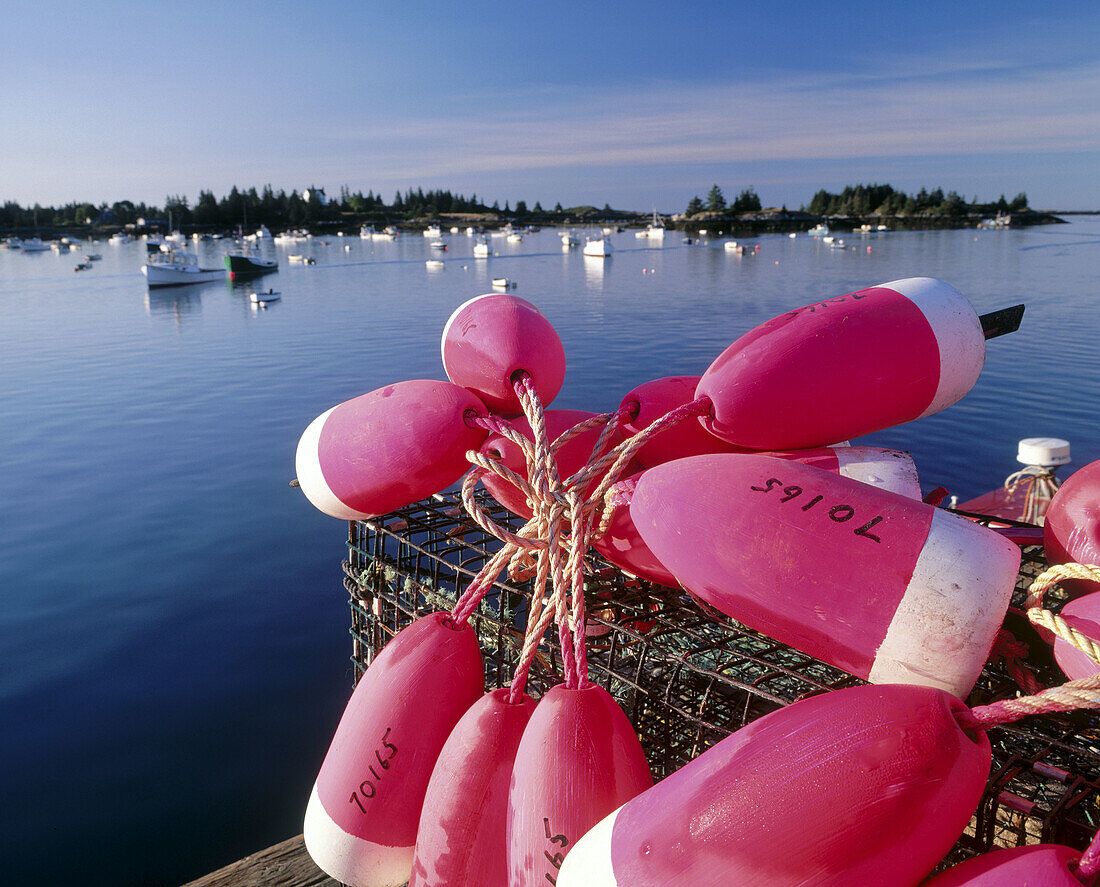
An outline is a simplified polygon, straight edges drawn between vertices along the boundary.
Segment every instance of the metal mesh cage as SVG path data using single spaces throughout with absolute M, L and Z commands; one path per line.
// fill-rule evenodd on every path
M 636 729 L 656 780 L 663 778 L 744 724 L 801 698 L 861 683 L 857 678 L 747 628 L 679 591 L 628 576 L 590 552 L 586 592 L 589 678 L 611 692 Z M 437 496 L 375 520 L 350 523 L 344 585 L 350 596 L 356 680 L 393 635 L 423 614 L 451 607 L 476 573 L 502 545 L 469 519 L 456 496 Z M 1043 842 L 1085 848 L 1100 823 L 1100 715 L 1093 711 L 1033 717 L 988 731 L 994 754 L 990 778 L 972 823 L 945 861 L 953 863 L 993 848 Z M 472 619 L 485 659 L 487 688 L 509 684 L 523 640 L 529 585 L 498 581 Z M 1022 611 L 1027 586 L 1046 566 L 1040 545 L 1024 547 L 1022 568 L 1004 626 L 1031 650 L 1027 664 L 1045 687 L 1063 682 L 1045 643 L 1033 630 Z M 988 663 L 968 700 L 974 706 L 1012 695 L 1017 687 L 1002 663 Z M 562 679 L 556 643 L 542 646 L 528 680 L 528 692 L 537 697 Z M 496 523 L 516 530 L 520 522 L 481 491 L 480 503 Z M 1047 605 L 1058 609 L 1059 595 L 1047 594 Z

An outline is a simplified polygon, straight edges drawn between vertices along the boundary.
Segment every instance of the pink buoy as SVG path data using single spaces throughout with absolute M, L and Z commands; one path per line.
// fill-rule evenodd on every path
M 585 466 L 604 428 L 598 426 L 580 433 L 563 444 L 555 454 L 560 479 L 564 480 Z M 483 443 L 480 449 L 482 454 L 500 462 L 524 479 L 528 477 L 528 469 L 523 451 L 513 441 L 500 434 L 491 434 Z M 489 471 L 482 478 L 482 482 L 497 501 L 519 517 L 531 518 L 532 510 L 524 495 L 513 483 Z M 578 410 L 546 410 L 544 414 L 547 437 L 551 443 L 570 428 L 597 415 L 591 412 Z M 524 416 L 510 420 L 515 429 L 530 441 L 534 438 L 529 422 Z M 621 441 L 621 435 L 614 433 L 610 446 Z
M 472 392 L 446 381 L 410 380 L 386 386 L 333 407 L 313 421 L 299 440 L 296 456 L 297 479 L 308 500 L 325 514 L 347 520 L 362 519 L 387 513 L 438 492 L 456 482 L 470 467 L 465 455 L 470 448 L 476 450 L 487 436 L 487 430 L 468 424 L 471 416 L 487 416 L 486 407 Z
M 447 376 L 456 384 L 470 389 L 494 412 L 504 416 L 517 416 L 523 412 L 513 387 L 514 376 L 521 371 L 530 375 L 543 405 L 549 405 L 559 392 L 563 382 L 566 364 L 564 349 L 559 336 L 545 316 L 532 303 L 505 293 L 492 293 L 470 299 L 456 309 L 445 325 L 441 345 L 442 359 Z
M 534 710 L 536 702 L 524 693 L 516 703 L 509 703 L 510 688 L 489 691 L 468 710 L 451 733 L 438 758 L 427 789 L 419 825 L 409 887 L 507 887 L 506 834 L 508 794 L 514 761 L 523 732 Z
M 409 880 L 422 802 L 434 765 L 455 724 L 482 694 L 484 678 L 480 652 L 472 626 L 457 628 L 446 613 L 433 613 L 414 622 L 391 640 L 361 678 L 345 710 L 319 772 L 305 813 L 304 834 L 307 851 L 320 868 L 332 877 L 353 887 L 398 887 Z
M 1072 562 L 1082 564 L 1100 564 L 1100 459 L 1076 471 L 1063 482 L 1053 497 L 1047 509 L 1044 526 L 1044 549 L 1051 565 Z M 1100 591 L 1100 584 L 1084 579 L 1068 579 L 1059 583 L 1072 595 Z
M 1068 625 L 1095 642 L 1100 643 L 1100 592 L 1093 592 L 1074 599 L 1065 604 L 1059 614 Z M 1071 681 L 1091 676 L 1100 672 L 1100 664 L 1081 650 L 1061 638 L 1055 637 L 1053 643 L 1054 657 L 1063 672 Z
M 797 702 L 748 724 L 601 821 L 579 841 L 560 871 L 557 887 L 726 887 L 730 885 L 766 885 L 770 887 L 854 887 L 914 887 L 933 869 L 962 833 L 977 805 L 989 774 L 992 750 L 983 732 L 973 737 L 961 729 L 955 717 L 968 712 L 964 704 L 945 692 L 927 687 L 893 685 L 852 687 Z
M 621 425 L 627 435 L 637 434 L 674 409 L 693 401 L 700 376 L 671 376 L 646 382 L 630 391 L 622 400 L 620 408 L 632 409 L 632 418 Z M 691 418 L 661 432 L 648 441 L 636 452 L 635 457 L 640 464 L 646 467 L 688 456 L 722 452 L 746 452 L 745 448 L 728 443 L 707 432 L 698 421 Z
M 679 584 L 676 578 L 655 556 L 641 537 L 634 524 L 628 504 L 622 504 L 614 509 L 605 533 L 593 543 L 593 547 L 612 564 L 627 572 L 660 585 L 678 588 Z M 638 472 L 615 484 L 617 489 L 628 501 L 633 494 L 642 473 Z
M 1082 853 L 1066 846 L 1039 844 L 998 850 L 970 859 L 951 868 L 925 883 L 924 887 L 1081 887 L 1095 883 L 1093 879 L 1083 881 L 1074 874 L 1074 868 Z
M 910 455 L 900 451 L 868 447 L 825 447 L 815 449 L 770 453 L 766 454 L 812 466 L 917 500 L 922 498 L 915 465 Z M 639 534 L 633 522 L 628 504 L 614 509 L 605 534 L 593 543 L 593 547 L 609 561 L 625 571 L 661 585 L 679 587 L 679 582 L 651 551 Z M 642 472 L 621 480 L 616 486 L 627 500 L 631 499 Z
M 799 449 L 819 446 L 865 434 L 940 411 L 956 402 L 974 386 L 985 360 L 985 338 L 979 318 L 965 298 L 949 285 L 930 278 L 912 278 L 896 281 L 812 304 L 767 321 L 736 340 L 715 360 L 702 377 L 694 395 L 712 400 L 712 415 L 701 420 L 705 428 L 722 440 L 755 450 Z
M 652 785 L 652 777 L 634 729 L 608 692 L 595 684 L 574 690 L 558 684 L 543 696 L 525 730 L 516 756 L 508 804 L 508 862 L 510 887 L 535 887 L 554 882 L 562 861 L 580 836 L 605 816 Z
M 799 463 L 756 454 L 722 454 L 678 460 L 646 470 L 638 482 L 630 508 L 634 523 L 651 551 L 685 588 L 710 605 L 761 632 L 873 683 L 916 683 L 941 688 L 965 698 L 980 673 L 1007 610 L 1022 555 L 1016 545 L 988 529 L 934 507 Z

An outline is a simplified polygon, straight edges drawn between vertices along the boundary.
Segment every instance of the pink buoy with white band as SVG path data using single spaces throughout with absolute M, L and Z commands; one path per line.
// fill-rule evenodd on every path
M 446 613 L 433 613 L 412 623 L 389 642 L 361 678 L 343 714 L 318 775 L 306 811 L 303 831 L 306 849 L 320 868 L 338 881 L 356 887 L 398 887 L 409 880 L 423 799 L 437 759 L 458 719 L 482 696 L 484 677 L 481 655 L 472 626 L 457 627 Z
M 935 413 L 955 403 L 972 388 L 982 370 L 985 354 L 985 339 L 980 320 L 966 299 L 948 284 L 929 278 L 909 278 L 884 284 L 802 307 L 765 322 L 736 340 L 706 369 L 694 395 L 711 399 L 713 412 L 700 420 L 707 430 L 727 442 L 755 450 L 799 449 L 819 446 L 859 436 Z
M 479 447 L 489 432 L 468 422 L 471 416 L 488 416 L 486 406 L 470 391 L 446 381 L 411 380 L 388 385 L 333 407 L 314 420 L 302 435 L 296 453 L 296 476 L 303 492 L 314 506 L 328 515 L 347 520 L 370 518 L 398 509 L 444 489 L 459 480 L 469 467 L 465 453 Z
M 614 810 L 652 785 L 652 776 L 632 724 L 607 691 L 596 684 L 573 690 L 559 683 L 542 697 L 524 732 L 516 757 L 508 805 L 508 862 L 510 887 L 523 887 L 553 883 L 562 861 L 582 834 Z
M 923 683 L 965 697 L 981 671 L 1008 607 L 1021 557 L 1018 547 L 989 529 L 914 500 L 796 462 L 752 454 L 722 454 L 678 460 L 648 469 L 638 482 L 630 507 L 635 526 L 650 550 L 686 589 L 715 608 L 767 635 L 873 683 Z
M 507 850 L 507 805 L 514 760 L 525 728 L 535 708 L 535 700 L 523 693 L 516 702 L 509 701 L 509 688 L 492 690 L 472 705 L 452 731 L 439 755 L 427 789 L 420 819 L 409 887 L 463 887 L 468 884 L 483 887 L 508 887 Z
M 513 387 L 514 376 L 521 371 L 530 376 L 544 405 L 549 405 L 557 395 L 563 383 L 566 365 L 564 348 L 558 334 L 543 314 L 529 302 L 506 293 L 493 293 L 476 297 L 459 306 L 447 321 L 442 335 L 441 348 L 442 361 L 448 378 L 456 384 L 470 389 L 495 413 L 508 417 L 521 415 L 522 409 Z
M 725 887 L 739 885 L 839 887 L 915 887 L 940 861 L 964 830 L 977 806 L 989 774 L 992 750 L 984 732 L 966 733 L 956 719 L 969 711 L 961 701 L 942 691 L 926 687 L 891 685 L 851 687 L 800 701 L 749 723 L 604 819 L 575 845 L 557 878 L 557 887 Z

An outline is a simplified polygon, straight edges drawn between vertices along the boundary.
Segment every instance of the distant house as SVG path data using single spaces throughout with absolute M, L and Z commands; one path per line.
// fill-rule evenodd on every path
M 303 200 L 307 203 L 309 203 L 312 197 L 314 199 L 322 206 L 327 205 L 327 197 L 323 188 L 308 188 L 303 191 L 302 196 Z

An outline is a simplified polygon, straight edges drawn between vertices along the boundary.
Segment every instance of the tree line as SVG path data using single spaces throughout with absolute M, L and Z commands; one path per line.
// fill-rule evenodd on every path
M 174 227 L 230 229 L 246 225 L 250 228 L 262 225 L 279 230 L 328 223 L 396 222 L 455 213 L 500 213 L 515 218 L 545 213 L 538 201 L 530 210 L 522 199 L 512 208 L 507 201 L 502 209 L 498 201 L 488 204 L 475 194 L 468 197 L 443 189 L 408 188 L 403 194 L 399 189 L 389 203 L 373 192 L 351 191 L 345 185 L 336 197 L 328 197 L 314 187 L 288 193 L 266 184 L 262 189 L 232 187 L 229 193 L 219 199 L 209 190 L 201 190 L 193 205 L 185 195 L 169 195 L 162 206 L 126 200 L 98 204 L 75 202 L 57 206 L 20 206 L 17 202 L 7 201 L 0 205 L 0 228 L 65 227 L 85 225 L 124 226 L 143 220 L 151 224 L 164 224 L 170 216 Z M 568 213 L 558 202 L 553 212 Z
M 956 191 L 949 191 L 945 194 L 940 187 L 930 191 L 922 187 L 917 194 L 911 195 L 884 184 L 848 186 L 837 195 L 821 189 L 813 197 L 805 211 L 815 215 L 856 216 L 880 215 L 891 216 L 909 216 L 928 215 L 958 217 L 974 214 L 990 215 L 1028 210 L 1027 195 L 1021 192 L 1008 202 L 1002 194 L 997 202 L 980 203 L 976 196 L 968 203 Z

